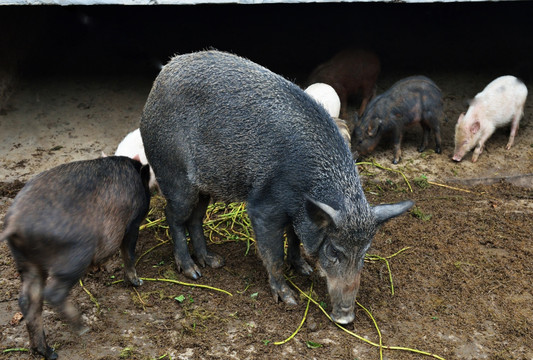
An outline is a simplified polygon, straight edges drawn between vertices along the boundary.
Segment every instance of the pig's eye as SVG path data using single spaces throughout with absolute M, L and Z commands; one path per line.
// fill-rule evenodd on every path
M 329 260 L 336 263 L 340 261 L 341 260 L 342 252 L 335 247 L 335 246 L 330 243 L 330 244 L 327 245 L 326 250 L 326 254 Z

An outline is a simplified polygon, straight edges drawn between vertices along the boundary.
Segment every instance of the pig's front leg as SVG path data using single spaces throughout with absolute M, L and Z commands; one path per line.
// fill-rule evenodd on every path
M 472 157 L 472 162 L 476 162 L 478 159 L 483 150 L 484 145 L 485 144 L 480 142 L 475 148 Z
M 280 212 L 275 205 L 267 204 L 262 199 L 261 204 L 253 202 L 248 202 L 248 214 L 252 223 L 260 256 L 268 273 L 270 285 L 273 297 L 276 302 L 280 299 L 288 305 L 296 305 L 295 292 L 289 287 L 284 278 L 283 270 L 284 266 L 284 245 L 283 236 L 287 219 Z
M 396 126 L 393 131 L 393 139 L 394 145 L 393 143 L 394 151 L 394 157 L 392 162 L 393 164 L 397 164 L 400 162 L 401 158 L 401 145 L 403 136 L 403 132 L 402 129 L 398 128 L 398 126 Z

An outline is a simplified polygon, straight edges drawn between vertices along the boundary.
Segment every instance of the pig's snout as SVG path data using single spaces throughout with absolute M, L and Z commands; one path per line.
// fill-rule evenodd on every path
M 463 151 L 463 149 L 458 149 L 460 150 L 456 150 L 453 155 L 452 160 L 456 162 L 460 162 L 464 156 L 466 152 L 467 151 Z
M 361 270 L 354 277 L 352 282 L 347 283 L 346 279 L 340 278 L 332 279 L 328 277 L 328 288 L 332 303 L 333 309 L 330 315 L 333 321 L 340 324 L 347 324 L 352 322 L 355 318 L 355 312 L 354 314 L 356 296 L 359 290 Z
M 462 160 L 462 156 L 458 155 L 454 155 L 452 158 L 453 161 L 460 162 Z
M 333 321 L 339 324 L 343 324 L 343 325 L 351 323 L 355 319 L 354 306 L 354 305 L 345 308 L 343 307 L 339 307 L 335 308 L 334 306 L 333 312 L 330 315 Z

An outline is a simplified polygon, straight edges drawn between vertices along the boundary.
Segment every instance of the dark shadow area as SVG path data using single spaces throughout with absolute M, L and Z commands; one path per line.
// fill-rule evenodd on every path
M 332 56 L 336 51 L 348 47 L 362 47 L 376 51 L 382 60 L 382 73 L 391 72 L 421 73 L 435 71 L 484 71 L 512 73 L 528 80 L 533 56 L 531 50 L 533 3 L 528 1 L 512 2 L 408 4 L 394 3 L 354 3 L 239 5 L 234 4 L 182 6 L 34 6 L 0 7 L 0 23 L 2 58 L 15 58 L 22 77 L 40 74 L 83 74 L 144 73 L 148 76 L 156 76 L 159 64 L 163 64 L 174 54 L 211 48 L 230 51 L 249 58 L 300 83 L 316 65 Z

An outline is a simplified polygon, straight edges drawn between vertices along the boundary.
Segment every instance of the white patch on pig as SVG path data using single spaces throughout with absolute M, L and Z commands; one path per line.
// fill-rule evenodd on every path
M 133 159 L 134 157 L 138 155 L 141 163 L 144 165 L 148 164 L 148 161 L 145 152 L 139 128 L 127 134 L 126 136 L 119 144 L 115 153 L 116 156 L 126 156 Z M 160 189 L 157 182 L 152 168 L 150 166 L 150 179 L 149 186 L 151 190 Z

